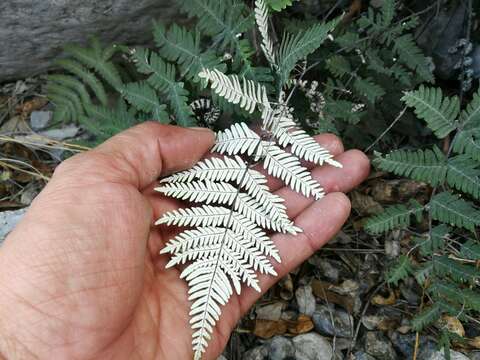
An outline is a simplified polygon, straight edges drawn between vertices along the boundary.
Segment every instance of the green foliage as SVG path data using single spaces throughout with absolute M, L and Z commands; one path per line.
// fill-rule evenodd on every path
M 465 228 L 475 233 L 475 227 L 480 225 L 480 211 L 475 208 L 473 204 L 460 198 L 460 197 L 447 191 L 434 195 L 429 204 L 431 215 L 433 219 L 450 225 Z
M 294 0 L 265 0 L 266 3 L 272 10 L 277 11 L 281 11 L 285 9 L 286 7 L 291 6 Z
M 374 234 L 382 233 L 390 230 L 407 228 L 410 224 L 412 215 L 420 221 L 424 206 L 413 200 L 406 206 L 401 204 L 388 207 L 383 212 L 368 219 L 364 227 L 367 232 Z
M 442 92 L 440 88 L 429 88 L 422 85 L 418 90 L 405 93 L 405 95 L 402 99 L 408 106 L 413 107 L 417 116 L 421 119 L 425 120 L 428 126 L 438 138 L 443 138 L 456 129 L 456 119 L 460 111 L 460 105 L 458 97 L 453 97 L 451 98 L 443 96 Z
M 329 33 L 335 28 L 339 21 L 339 19 L 337 19 L 323 24 L 319 23 L 312 26 L 305 30 L 301 30 L 294 34 L 286 33 L 282 40 L 278 54 L 278 62 L 280 82 L 282 85 L 286 83 L 292 70 L 299 61 L 318 49 L 327 38 Z
M 408 256 L 402 255 L 397 260 L 394 265 L 390 268 L 386 275 L 387 281 L 389 284 L 393 284 L 397 286 L 400 280 L 404 280 L 409 277 L 413 273 L 413 269 L 410 258 Z
M 461 155 L 448 159 L 436 146 L 432 149 L 411 151 L 398 150 L 384 156 L 385 157 L 378 156 L 373 162 L 375 166 L 383 170 L 391 172 L 397 175 L 428 183 L 433 186 L 443 185 L 447 184 L 452 187 L 458 190 L 468 194 L 478 199 L 480 195 L 480 173 L 479 164 L 466 155 Z
M 465 314 L 477 318 L 480 307 L 480 295 L 478 288 L 480 273 L 477 262 L 480 258 L 480 243 L 472 238 L 480 225 L 480 211 L 476 202 L 480 196 L 480 157 L 475 147 L 480 128 L 480 97 L 477 91 L 472 100 L 460 113 L 460 103 L 457 97 L 450 98 L 444 97 L 440 89 L 421 87 L 417 90 L 406 93 L 403 99 L 407 105 L 413 107 L 417 116 L 422 119 L 438 138 L 443 138 L 452 134 L 453 138 L 451 147 L 445 155 L 436 145 L 431 149 L 410 151 L 398 150 L 384 156 L 377 154 L 374 164 L 377 168 L 419 181 L 425 182 L 436 188 L 425 209 L 432 224 L 431 230 L 415 239 L 422 261 L 413 271 L 413 275 L 419 284 L 426 287 L 433 303 L 412 320 L 412 327 L 418 331 L 436 322 L 443 313 L 466 320 Z M 398 266 L 400 270 L 393 279 L 401 279 L 408 275 L 401 267 L 402 257 Z M 399 221 L 400 227 L 412 226 L 408 221 Z M 380 231 L 387 231 L 394 226 L 387 226 L 376 229 Z M 445 336 L 446 346 L 452 338 L 452 333 Z M 376 220 L 378 215 L 367 221 L 366 230 L 371 222 Z M 404 205 L 397 205 L 392 208 L 397 208 Z

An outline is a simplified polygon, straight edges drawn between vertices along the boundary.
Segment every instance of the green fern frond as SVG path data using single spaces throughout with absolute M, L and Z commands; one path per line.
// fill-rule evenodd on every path
M 61 59 L 56 62 L 57 64 L 74 75 L 86 84 L 92 90 L 94 95 L 103 106 L 107 106 L 107 97 L 106 92 L 102 83 L 94 74 L 78 62 L 72 59 Z
M 379 85 L 374 82 L 372 78 L 365 78 L 357 77 L 354 82 L 353 87 L 355 91 L 360 97 L 364 98 L 372 104 L 374 104 L 378 100 L 385 94 L 385 90 Z
M 464 258 L 476 261 L 480 261 L 480 243 L 477 241 L 470 239 L 468 241 L 463 244 L 462 245 L 460 249 L 460 255 Z
M 214 37 L 214 42 L 219 44 L 221 49 L 225 49 L 229 46 L 235 45 L 238 40 L 237 34 L 247 32 L 254 24 L 253 14 L 248 14 L 246 6 L 242 3 L 232 0 L 225 0 L 221 1 L 213 0 L 180 0 L 179 5 L 181 10 L 187 13 L 190 17 L 198 19 L 197 25 L 200 31 L 205 34 Z
M 289 77 L 290 73 L 298 62 L 318 49 L 327 38 L 329 33 L 334 29 L 339 22 L 340 19 L 336 19 L 326 23 L 314 25 L 304 31 L 300 31 L 295 34 L 285 34 L 281 43 L 278 54 L 278 62 L 280 82 L 281 85 L 285 84 Z
M 419 75 L 423 81 L 428 82 L 433 82 L 434 78 L 431 70 L 430 69 L 426 58 L 422 52 L 422 50 L 418 47 L 412 34 L 409 33 L 401 36 L 395 39 L 394 44 L 394 50 L 397 54 L 401 63 L 402 63 L 412 70 L 416 71 L 417 75 Z
M 145 82 L 138 82 L 136 83 L 130 83 L 123 86 L 120 90 L 121 95 L 133 106 L 138 110 L 152 115 L 154 119 L 162 123 L 169 123 L 169 117 L 166 111 L 166 105 L 160 103 L 156 91 L 149 85 Z
M 439 303 L 434 303 L 433 305 L 426 308 L 414 317 L 411 324 L 413 329 L 416 331 L 420 331 L 431 324 L 439 319 L 441 315 L 441 309 Z
M 430 183 L 433 187 L 444 183 L 447 175 L 447 161 L 445 156 L 438 147 L 434 147 L 433 150 L 418 150 L 413 152 L 402 150 L 398 150 L 384 156 L 385 157 L 378 156 L 374 159 L 373 164 L 380 169 L 393 173 L 397 175 L 411 178 L 415 180 Z
M 460 121 L 463 127 L 467 129 L 478 128 L 480 127 L 480 88 L 473 96 L 472 100 L 462 112 L 460 115 Z
M 480 279 L 480 270 L 475 267 L 475 266 L 463 264 L 456 261 L 445 256 L 435 257 L 434 266 L 437 274 L 446 275 L 450 276 L 455 282 L 474 284 Z
M 86 115 L 80 119 L 83 126 L 92 133 L 97 136 L 97 142 L 100 142 L 118 133 L 131 127 L 137 123 L 135 115 L 132 111 L 128 111 L 125 103 L 121 99 L 117 102 L 117 106 L 113 108 L 108 108 L 91 104 L 85 107 Z
M 83 64 L 90 69 L 92 69 L 100 75 L 108 83 L 115 89 L 116 89 L 122 85 L 122 80 L 119 72 L 115 65 L 110 60 L 110 58 L 105 59 L 103 52 L 100 47 L 100 44 L 96 38 L 93 38 L 89 49 L 74 45 L 68 45 L 64 48 L 66 53 Z M 115 52 L 111 52 L 107 53 L 112 57 Z M 113 49 L 118 50 L 115 46 Z
M 472 204 L 447 191 L 438 194 L 433 197 L 430 202 L 429 205 L 432 217 L 434 219 L 453 226 L 462 227 L 473 232 L 475 231 L 475 227 L 480 225 L 480 211 L 475 208 Z
M 472 158 L 473 160 L 480 161 L 480 126 L 479 129 L 469 130 L 464 129 L 458 132 L 454 139 L 453 144 L 453 150 L 457 153 L 462 154 L 466 154 Z
M 384 0 L 382 3 L 381 11 L 382 17 L 382 24 L 384 27 L 388 27 L 391 25 L 395 15 L 396 5 L 397 7 L 396 0 Z
M 428 126 L 438 138 L 443 138 L 456 129 L 456 119 L 460 110 L 460 105 L 458 97 L 447 98 L 443 96 L 441 89 L 437 88 L 427 88 L 422 85 L 418 90 L 414 91 L 406 92 L 402 99 L 409 107 L 413 107 L 415 110 L 415 114 L 421 119 L 425 120 Z
M 393 266 L 390 268 L 386 274 L 387 283 L 393 284 L 398 287 L 398 282 L 407 278 L 413 273 L 413 269 L 411 261 L 409 257 L 402 254 L 395 262 Z
M 451 228 L 444 224 L 433 227 L 430 233 L 426 233 L 424 237 L 416 237 L 415 240 L 419 246 L 421 255 L 426 256 L 430 256 L 439 250 L 443 249 L 445 247 L 445 243 L 448 236 L 451 231 Z
M 90 96 L 85 86 L 81 81 L 74 77 L 66 75 L 55 74 L 53 75 L 49 75 L 47 79 L 50 83 L 54 83 L 68 88 L 72 91 L 79 95 L 80 99 L 83 104 L 89 104 L 91 101 Z M 50 91 L 53 91 L 51 85 L 50 87 Z
M 326 68 L 335 76 L 339 78 L 343 77 L 345 74 L 349 74 L 352 70 L 349 61 L 343 56 L 339 55 L 335 55 L 331 57 L 326 61 Z
M 292 5 L 294 0 L 265 0 L 266 4 L 273 10 L 278 12 L 283 10 L 287 7 Z
M 394 205 L 387 208 L 381 213 L 368 219 L 364 227 L 367 232 L 374 234 L 382 233 L 390 230 L 407 228 L 410 224 L 412 214 L 418 218 L 419 220 L 425 207 L 413 200 L 409 203 L 408 207 L 402 204 L 398 205 Z
M 448 164 L 447 183 L 451 186 L 458 190 L 471 195 L 476 199 L 480 199 L 480 174 L 479 163 L 473 160 L 467 155 L 459 155 L 448 160 Z
M 181 68 L 181 76 L 185 76 L 189 79 L 193 79 L 198 82 L 198 73 L 204 68 L 217 68 L 222 71 L 225 71 L 225 66 L 216 55 L 214 51 L 209 50 L 202 52 L 200 45 L 200 34 L 197 30 L 195 33 L 173 23 L 167 31 L 165 26 L 155 21 L 154 26 L 154 36 L 159 54 L 168 60 L 176 63 Z
M 192 109 L 188 104 L 188 100 L 189 92 L 183 86 L 183 82 L 177 82 L 175 78 L 176 74 L 174 65 L 163 61 L 157 54 L 146 49 L 139 48 L 133 52 L 132 57 L 139 72 L 148 75 L 147 83 L 161 93 L 166 97 L 174 113 L 177 124 L 184 126 L 193 126 L 195 122 Z
M 429 289 L 429 292 L 437 298 L 442 297 L 449 301 L 458 305 L 462 309 L 471 309 L 476 311 L 480 311 L 480 292 L 469 289 L 461 289 L 456 285 L 452 283 L 444 281 L 435 281 Z M 458 315 L 461 311 L 455 311 L 454 315 Z M 442 308 L 444 304 L 441 303 Z
M 72 105 L 70 107 L 71 111 L 69 112 L 71 116 L 68 120 L 77 122 L 84 113 L 84 108 L 79 94 L 66 85 L 51 82 L 47 84 L 46 89 L 49 95 L 49 98 L 53 100 L 56 99 L 58 103 L 68 104 Z

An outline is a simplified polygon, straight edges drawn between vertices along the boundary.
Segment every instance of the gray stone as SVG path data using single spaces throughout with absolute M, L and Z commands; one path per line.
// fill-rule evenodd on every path
M 48 125 L 52 117 L 52 112 L 50 111 L 34 111 L 31 113 L 30 120 L 30 124 L 33 130 L 36 131 L 43 129 Z
M 450 359 L 453 360 L 470 360 L 467 356 L 461 353 L 456 351 L 450 350 Z M 443 348 L 442 350 L 438 351 L 432 353 L 430 357 L 424 359 L 427 360 L 445 360 L 446 358 L 444 354 Z
M 480 351 L 476 351 L 471 353 L 469 355 L 470 360 L 480 360 Z
M 68 43 L 84 43 L 89 36 L 96 35 L 108 43 L 139 44 L 145 43 L 150 40 L 152 35 L 151 28 L 153 19 L 173 21 L 180 16 L 173 0 L 138 0 L 133 2 L 129 0 L 43 0 L 39 1 L 7 0 L 0 2 L 0 43 L 2 47 L 0 54 L 0 82 L 10 79 L 22 78 L 42 72 L 51 67 L 54 61 L 62 51 L 62 47 Z
M 314 313 L 316 305 L 316 301 L 312 291 L 312 287 L 309 285 L 305 285 L 307 286 L 302 286 L 297 289 L 295 293 L 296 298 L 300 314 L 301 313 L 310 316 Z
M 284 360 L 293 359 L 295 354 L 295 348 L 291 340 L 282 336 L 276 336 L 271 340 L 270 345 L 268 357 L 269 360 Z
M 59 141 L 72 138 L 76 136 L 79 132 L 80 129 L 77 126 L 73 125 L 68 125 L 62 128 L 46 130 L 46 131 L 39 132 L 39 134 L 45 137 Z
M 259 319 L 277 321 L 281 319 L 283 310 L 285 307 L 285 303 L 281 302 L 276 302 L 270 304 L 259 306 L 256 307 L 255 310 L 257 317 L 255 318 Z
M 225 356 L 221 355 L 215 360 L 227 360 L 227 358 Z
M 295 355 L 296 360 L 332 360 L 333 356 L 333 350 L 331 345 L 329 341 L 325 338 L 315 333 L 309 333 L 305 334 L 299 335 L 292 339 L 296 350 Z
M 380 332 L 371 331 L 366 333 L 365 340 L 365 351 L 372 356 L 378 360 L 396 360 L 397 356 L 393 347 L 390 341 Z
M 13 229 L 22 218 L 24 215 L 27 209 L 26 208 L 18 210 L 12 211 L 8 211 L 0 212 L 0 245 L 6 237 Z
M 353 359 L 351 360 L 376 360 L 375 358 L 368 354 L 363 351 L 358 351 L 353 354 Z
M 398 353 L 402 355 L 403 358 L 409 359 L 413 358 L 415 341 L 416 341 L 416 334 L 412 333 L 402 334 L 395 332 L 389 337 Z M 426 359 L 431 356 L 431 354 L 437 351 L 437 347 L 435 342 L 424 336 L 420 336 L 419 341 L 419 351 L 417 355 L 417 359 Z
M 248 351 L 243 355 L 242 360 L 263 360 L 267 359 L 269 346 L 265 345 L 261 345 L 254 348 Z
M 353 317 L 346 312 L 342 310 L 338 310 L 332 309 L 327 306 L 323 305 L 319 305 L 314 313 L 312 318 L 315 326 L 316 331 L 323 335 L 334 336 L 348 338 L 352 337 L 353 331 Z M 333 323 L 331 322 L 333 317 Z

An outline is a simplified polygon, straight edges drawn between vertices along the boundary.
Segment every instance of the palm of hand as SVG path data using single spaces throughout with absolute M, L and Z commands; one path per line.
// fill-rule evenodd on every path
M 0 252 L 0 288 L 6 296 L 0 302 L 0 330 L 7 340 L 0 344 L 0 354 L 24 354 L 14 358 L 137 359 L 188 359 L 192 358 L 186 282 L 179 279 L 179 269 L 164 270 L 168 257 L 157 255 L 164 243 L 174 236 L 174 228 L 155 228 L 151 223 L 164 212 L 176 208 L 180 203 L 154 193 L 153 187 L 160 170 L 164 174 L 191 166 L 208 150 L 213 140 L 212 134 L 204 131 L 181 129 L 153 124 L 145 124 L 120 135 L 93 151 L 73 158 L 60 167 L 50 183 L 35 201 L 21 225 L 10 235 Z M 338 231 L 348 214 L 349 206 L 343 195 L 331 194 L 313 205 L 272 181 L 271 186 L 287 199 L 291 214 L 305 231 L 296 244 L 295 253 L 285 251 L 291 237 L 276 234 L 275 240 L 283 258 L 282 264 L 275 267 L 280 276 L 297 265 Z M 261 294 L 245 288 L 240 296 L 233 297 L 224 310 L 207 351 L 205 359 L 213 359 L 221 353 L 233 328 L 240 317 Z M 339 156 L 346 170 L 327 168 L 318 170 L 330 191 L 347 190 L 363 179 L 368 172 L 368 161 L 358 152 L 346 152 Z M 341 152 L 341 144 L 330 135 L 319 139 L 337 155 Z M 265 291 L 276 279 L 261 276 L 261 287 Z M 322 210 L 329 218 L 321 225 L 313 220 Z M 7 274 L 17 274 L 14 280 Z

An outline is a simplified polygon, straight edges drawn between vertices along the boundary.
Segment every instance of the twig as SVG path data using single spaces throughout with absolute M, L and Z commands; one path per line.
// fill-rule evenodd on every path
M 404 107 L 400 112 L 398 116 L 395 119 L 385 130 L 371 145 L 366 148 L 365 152 L 369 152 L 373 146 L 375 146 L 395 125 L 403 116 L 407 109 L 407 107 Z
M 349 358 L 357 340 L 362 322 L 361 321 L 362 319 L 365 315 L 370 303 L 373 298 L 387 282 L 383 281 L 384 282 L 380 283 L 370 295 L 363 309 L 356 327 L 354 336 L 353 337 L 348 351 L 347 358 Z

